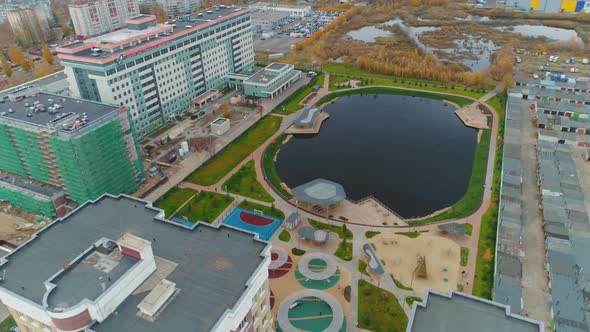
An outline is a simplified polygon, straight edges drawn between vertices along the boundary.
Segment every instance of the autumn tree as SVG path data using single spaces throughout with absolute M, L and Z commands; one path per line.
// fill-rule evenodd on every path
M 54 57 L 51 50 L 50 49 L 46 44 L 43 44 L 41 47 L 41 51 L 43 59 L 47 64 L 53 64 L 54 58 Z
M 38 79 L 39 78 L 52 74 L 54 71 L 52 67 L 50 65 L 46 64 L 42 64 L 37 68 L 35 70 L 35 75 Z
M 20 47 L 13 43 L 9 45 L 8 54 L 9 57 L 12 62 L 18 65 L 23 66 L 23 65 L 26 61 L 25 55 Z
M 12 70 L 11 66 L 8 62 L 5 56 L 1 53 L 0 54 L 0 66 L 1 64 L 3 74 L 4 74 L 9 77 L 13 76 L 12 75 Z
M 156 19 L 157 23 L 163 23 L 167 20 L 165 11 L 161 5 L 154 5 L 152 9 L 152 13 L 156 16 Z
M 225 118 L 229 118 L 230 114 L 227 101 L 224 101 L 223 104 L 223 115 Z

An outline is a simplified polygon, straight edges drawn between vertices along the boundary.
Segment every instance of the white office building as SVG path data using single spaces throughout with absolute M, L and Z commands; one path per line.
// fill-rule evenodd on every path
M 294 5 L 279 4 L 273 3 L 261 2 L 258 2 L 250 5 L 253 10 L 264 12 L 276 11 L 281 12 L 287 12 L 291 17 L 295 17 L 302 18 L 308 16 L 312 14 L 312 10 L 311 6 L 303 5 L 304 6 Z
M 91 36 L 95 36 L 106 33 L 125 26 L 125 21 L 140 14 L 137 0 L 76 0 L 68 7 L 76 35 L 86 37 Z

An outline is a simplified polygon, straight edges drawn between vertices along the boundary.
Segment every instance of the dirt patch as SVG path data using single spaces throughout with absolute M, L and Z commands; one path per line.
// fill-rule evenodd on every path
M 494 255 L 491 248 L 486 248 L 483 255 L 483 259 L 487 261 L 491 261 L 493 259 Z
M 216 136 L 209 135 L 211 136 L 203 137 L 196 137 L 190 138 L 188 141 L 190 151 L 191 150 L 195 150 L 199 152 L 208 150 L 208 146 L 213 146 L 215 141 L 218 140 Z

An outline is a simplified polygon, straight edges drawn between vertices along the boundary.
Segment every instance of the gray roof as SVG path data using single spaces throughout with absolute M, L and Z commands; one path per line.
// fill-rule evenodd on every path
M 313 126 L 317 117 L 320 113 L 322 109 L 316 108 L 306 108 L 301 114 L 294 122 L 295 125 L 301 127 L 308 127 Z
M 324 230 L 320 230 L 307 226 L 303 227 L 301 227 L 298 231 L 298 233 L 301 238 L 311 240 L 318 244 L 322 244 L 326 243 L 329 239 L 329 234 L 328 232 Z
M 61 117 L 61 121 L 71 118 L 82 118 L 86 115 L 86 123 L 90 123 L 121 108 L 121 106 L 114 106 L 96 102 L 45 93 L 38 93 L 33 96 L 28 96 L 21 101 L 11 101 L 7 99 L 0 103 L 0 112 L 6 112 L 6 114 L 0 117 L 0 123 L 10 123 L 12 119 L 18 122 L 31 125 L 45 127 L 58 117 Z M 56 103 L 64 107 L 56 110 L 57 114 L 52 114 L 48 111 L 40 112 L 29 112 L 24 103 L 32 104 L 37 101 L 47 107 L 52 106 L 47 99 L 52 99 L 54 104 Z M 69 114 L 66 118 L 62 114 Z M 26 116 L 30 113 L 31 117 Z M 11 114 L 10 110 L 14 111 Z
M 333 205 L 345 199 L 346 195 L 344 189 L 340 184 L 320 178 L 304 184 L 292 189 L 292 193 L 298 199 L 305 202 L 325 207 Z
M 285 222 L 287 225 L 296 224 L 300 216 L 298 212 L 292 212 L 285 220 Z
M 415 304 L 406 332 L 444 332 L 467 331 L 490 332 L 500 331 L 511 332 L 543 332 L 543 323 L 510 313 L 509 306 L 457 292 L 452 292 L 448 294 L 444 294 L 428 290 L 424 302 Z
M 30 178 L 25 179 L 17 175 L 0 170 L 0 187 L 4 186 L 7 187 L 14 186 L 26 191 L 42 196 L 46 197 L 50 199 L 57 194 L 62 195 L 63 191 L 61 188 L 48 184 L 30 179 Z
M 151 241 L 154 256 L 178 264 L 165 279 L 176 283 L 179 292 L 172 302 L 162 311 L 154 322 L 136 318 L 137 306 L 145 297 L 145 293 L 131 294 L 116 310 L 118 315 L 111 315 L 100 324 L 96 323 L 92 328 L 97 331 L 209 331 L 216 323 L 225 310 L 233 307 L 245 290 L 247 282 L 263 261 L 262 254 L 269 243 L 254 238 L 251 234 L 223 225 L 217 227 L 201 224 L 190 230 L 163 219 L 161 210 L 149 207 L 145 201 L 122 195 L 117 197 L 106 195 L 94 202 L 85 204 L 63 219 L 58 219 L 39 232 L 29 241 L 5 257 L 1 269 L 6 272 L 4 280 L 0 286 L 39 304 L 46 292 L 44 282 L 61 269 L 63 265 L 85 251 L 101 238 L 117 240 L 127 233 Z M 57 300 L 67 300 L 71 296 L 91 298 L 96 295 L 96 289 L 88 286 L 88 274 L 79 273 L 67 280 L 70 293 L 61 294 Z M 221 259 L 227 263 L 221 269 L 215 262 Z M 94 280 L 101 274 L 96 273 Z

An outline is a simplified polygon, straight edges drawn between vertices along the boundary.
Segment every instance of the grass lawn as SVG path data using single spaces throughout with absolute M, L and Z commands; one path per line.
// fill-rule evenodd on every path
M 245 200 L 239 204 L 239 207 L 245 209 L 253 211 L 254 210 L 262 211 L 263 214 L 270 216 L 276 217 L 284 221 L 285 217 L 285 216 L 283 212 L 273 206 L 267 206 L 258 204 Z
M 408 319 L 402 307 L 395 296 L 391 293 L 363 280 L 359 280 L 358 305 L 358 323 L 361 328 L 374 331 L 387 332 L 402 332 L 406 330 Z
M 365 275 L 370 277 L 370 276 L 367 270 L 367 263 L 364 261 L 359 259 L 358 264 L 358 269 L 360 273 L 365 274 Z
M 464 97 L 445 95 L 434 92 L 422 91 L 413 91 L 395 88 L 395 87 L 365 87 L 352 90 L 342 91 L 337 91 L 323 97 L 317 103 L 318 106 L 328 102 L 336 98 L 349 95 L 368 94 L 388 94 L 412 96 L 441 100 L 447 100 L 462 106 L 471 105 L 473 101 Z
M 322 66 L 323 70 L 331 73 L 331 82 L 332 80 L 332 76 L 344 75 L 353 76 L 360 78 L 369 78 L 369 84 L 374 85 L 387 85 L 411 88 L 418 88 L 431 91 L 453 93 L 467 96 L 475 98 L 479 98 L 486 94 L 485 92 L 477 91 L 471 91 L 471 88 L 467 88 L 459 84 L 445 83 L 419 79 L 394 77 L 390 75 L 371 73 L 355 67 L 338 64 L 331 64 Z M 339 81 L 334 80 L 335 83 Z M 350 80 L 352 77 L 348 77 Z
M 202 191 L 197 195 L 178 212 L 177 216 L 192 222 L 200 221 L 210 223 L 214 221 L 234 200 L 233 197 L 218 193 L 212 192 Z
M 274 200 L 257 180 L 254 162 L 253 160 L 247 163 L 227 181 L 223 184 L 223 188 L 232 193 L 247 197 L 261 201 L 272 203 Z
M 415 296 L 407 296 L 405 299 L 406 302 L 411 309 L 412 307 L 414 302 L 422 302 L 422 298 Z
M 399 289 L 406 290 L 413 290 L 413 288 L 405 286 L 401 282 L 394 278 L 394 277 L 391 273 L 390 275 L 394 283 Z
M 461 247 L 460 252 L 460 265 L 463 267 L 467 266 L 469 254 L 469 248 L 465 247 Z
M 10 314 L 5 320 L 0 323 L 0 332 L 9 332 L 9 329 L 16 325 L 16 323 L 13 317 Z
M 499 116 L 499 132 L 498 145 L 494 162 L 493 189 L 490 207 L 482 217 L 478 246 L 475 275 L 472 294 L 487 299 L 491 299 L 494 277 L 494 259 L 495 251 L 499 203 L 500 187 L 503 147 L 504 120 L 506 97 L 506 92 L 494 97 L 488 102 L 495 110 Z
M 415 231 L 411 232 L 400 232 L 395 234 L 406 236 L 410 238 L 416 238 L 421 235 L 421 232 Z
M 352 259 L 352 243 L 350 242 L 345 242 L 341 241 L 339 244 L 337 249 L 334 255 L 339 258 L 346 261 L 351 261 Z
M 326 224 L 318 221 L 317 220 L 309 219 L 309 222 L 312 227 L 316 229 L 327 230 L 335 233 L 339 236 L 341 240 L 345 238 L 348 240 L 352 240 L 353 238 L 353 233 L 344 226 L 345 227 L 341 226 Z M 345 237 L 343 236 L 343 232 L 345 232 Z
M 320 73 L 320 74 L 311 79 L 308 84 L 300 88 L 287 98 L 273 110 L 275 113 L 288 115 L 297 111 L 305 107 L 299 104 L 302 101 L 313 91 L 313 87 L 317 85 L 320 86 L 324 83 L 324 73 Z
M 281 186 L 281 180 L 278 176 L 276 172 L 275 163 L 275 157 L 287 136 L 286 134 L 282 134 L 273 141 L 267 148 L 264 153 L 263 158 L 263 167 L 265 175 L 267 179 L 278 193 L 285 198 L 289 199 L 293 197 L 290 193 Z
M 306 252 L 307 251 L 297 248 L 292 248 L 292 251 L 291 251 L 293 255 L 297 256 L 301 256 L 305 254 Z
M 289 242 L 291 238 L 291 237 L 290 233 L 286 230 L 282 230 L 278 237 L 280 241 L 287 242 Z
M 465 229 L 466 229 L 466 234 L 470 236 L 472 235 L 473 226 L 472 225 L 468 223 L 463 223 L 465 224 L 462 224 Z
M 471 214 L 477 210 L 481 204 L 483 193 L 483 184 L 484 184 L 490 138 L 490 133 L 489 129 L 484 129 L 480 143 L 477 145 L 474 158 L 470 180 L 466 194 L 458 201 L 452 205 L 450 209 L 442 213 L 429 218 L 408 222 L 412 225 L 416 225 L 425 224 L 438 221 L 450 219 L 455 219 L 465 217 Z
M 210 185 L 215 184 L 266 141 L 276 132 L 278 131 L 281 123 L 281 118 L 274 116 L 266 116 L 257 122 L 215 155 L 195 171 L 187 177 L 188 181 L 201 185 Z
M 365 235 L 367 239 L 369 239 L 375 236 L 380 234 L 382 232 L 374 231 L 368 231 L 364 233 L 366 234 Z
M 153 203 L 153 206 L 165 210 L 165 217 L 168 218 L 184 203 L 191 197 L 198 193 L 194 189 L 182 188 L 174 187 Z

